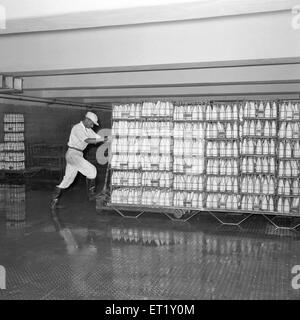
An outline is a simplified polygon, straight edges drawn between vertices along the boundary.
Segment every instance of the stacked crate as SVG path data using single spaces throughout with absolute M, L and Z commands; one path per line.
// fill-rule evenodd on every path
M 25 139 L 24 132 L 25 134 L 24 121 L 24 114 L 14 114 L 4 114 L 4 137 L 3 153 L 0 159 L 2 159 L 2 169 L 9 171 L 21 171 L 25 169 L 25 145 L 24 143 Z
M 278 197 L 277 212 L 285 214 L 289 214 L 290 212 L 299 213 L 299 209 L 300 191 L 299 187 L 300 171 L 300 104 L 295 102 L 282 102 L 279 106 L 279 112 L 278 153 Z
M 209 209 L 215 209 L 236 210 L 240 208 L 239 175 L 239 159 L 240 155 L 239 140 L 239 118 L 241 105 L 234 103 L 222 104 L 214 103 L 206 107 L 206 168 L 207 178 L 206 189 L 207 193 L 206 206 Z
M 173 169 L 174 175 L 174 206 L 181 208 L 203 208 L 205 199 L 204 197 L 205 183 L 205 163 L 204 159 L 205 151 L 205 104 L 199 105 L 183 105 L 175 106 L 174 115 L 174 165 Z
M 142 104 L 137 104 L 114 106 L 113 115 L 113 127 L 112 131 L 113 137 L 111 166 L 113 171 L 112 178 L 112 192 L 111 199 L 112 203 L 130 205 L 137 205 L 169 207 L 173 205 L 173 194 L 172 187 L 173 183 L 172 160 L 173 139 L 172 135 L 173 131 L 173 105 L 167 102 L 146 102 Z
M 180 209 L 197 210 L 234 211 L 276 214 L 283 215 L 300 215 L 300 101 L 260 101 L 212 102 L 194 104 L 150 103 L 114 106 L 113 112 L 112 169 L 112 189 L 111 204 Z
M 276 190 L 277 156 L 276 152 L 277 148 L 277 106 L 276 102 L 249 101 L 245 103 L 243 107 L 242 114 L 243 120 L 241 124 L 241 159 L 240 163 L 241 169 L 241 179 L 242 209 L 250 211 L 263 211 L 274 212 L 276 203 Z

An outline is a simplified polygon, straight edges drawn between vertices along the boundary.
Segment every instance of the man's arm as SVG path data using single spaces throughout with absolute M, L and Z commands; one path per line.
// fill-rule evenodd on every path
M 104 141 L 105 139 L 101 137 L 99 138 L 88 138 L 84 140 L 86 143 L 91 144 L 97 144 Z

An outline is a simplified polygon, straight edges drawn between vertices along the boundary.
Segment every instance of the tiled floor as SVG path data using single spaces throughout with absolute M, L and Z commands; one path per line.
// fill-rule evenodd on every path
M 20 196 L 7 197 L 7 193 L 16 192 L 11 188 L 2 185 L 2 191 L 6 190 L 0 200 L 0 264 L 6 268 L 6 290 L 0 290 L 0 299 L 204 299 L 300 299 L 300 291 L 292 288 L 292 267 L 300 264 L 300 231 L 291 231 L 277 230 L 260 217 L 253 217 L 243 224 L 242 228 L 221 226 L 209 216 L 196 216 L 187 223 L 173 222 L 161 214 L 146 214 L 138 220 L 121 218 L 113 212 L 96 215 L 95 203 L 87 203 L 83 188 L 76 187 L 66 193 L 63 202 L 66 208 L 52 213 L 48 207 L 50 195 L 50 188 L 38 188 L 26 187 L 26 206 L 21 205 Z M 25 221 L 9 222 L 12 216 L 15 220 L 25 215 Z

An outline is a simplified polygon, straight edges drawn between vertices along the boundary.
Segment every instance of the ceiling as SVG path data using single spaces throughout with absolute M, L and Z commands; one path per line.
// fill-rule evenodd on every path
M 111 1 L 112 7 L 100 7 L 108 3 L 101 1 L 78 1 L 75 5 L 70 7 L 71 1 L 59 1 L 60 6 L 55 5 L 55 1 L 43 1 L 43 6 L 37 6 L 37 1 L 24 1 L 18 10 L 14 11 L 17 1 L 8 1 L 0 0 L 0 5 L 6 6 L 7 16 L 6 29 L 0 30 L 0 74 L 20 76 L 24 78 L 24 90 L 21 96 L 48 99 L 55 99 L 99 106 L 109 106 L 113 103 L 165 98 L 178 100 L 193 101 L 204 99 L 242 99 L 247 97 L 264 98 L 299 98 L 300 88 L 300 30 L 295 30 L 290 26 L 293 15 L 291 11 L 298 1 L 280 0 L 242 0 L 192 1 L 183 4 L 166 1 L 143 2 L 144 6 L 137 6 L 137 1 Z

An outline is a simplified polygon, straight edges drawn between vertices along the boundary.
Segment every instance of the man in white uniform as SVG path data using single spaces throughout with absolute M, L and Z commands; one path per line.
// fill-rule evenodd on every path
M 100 142 L 104 141 L 104 138 L 95 133 L 92 129 L 94 125 L 99 125 L 97 115 L 91 112 L 87 112 L 84 120 L 73 126 L 69 139 L 68 146 L 69 147 L 66 153 L 66 168 L 64 177 L 61 183 L 56 187 L 52 197 L 51 208 L 55 208 L 64 189 L 68 188 L 73 182 L 78 172 L 84 175 L 87 179 L 88 194 L 90 201 L 95 195 L 95 181 L 97 174 L 96 167 L 86 160 L 83 156 L 83 152 L 88 144 L 97 144 Z

